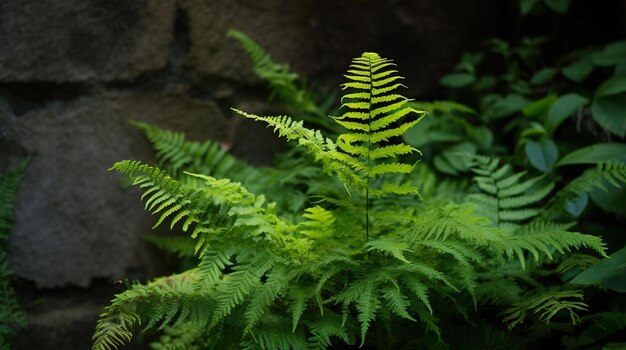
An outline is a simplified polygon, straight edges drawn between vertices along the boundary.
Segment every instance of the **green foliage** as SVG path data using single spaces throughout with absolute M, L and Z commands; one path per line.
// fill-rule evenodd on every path
M 540 209 L 534 205 L 548 196 L 554 187 L 554 182 L 547 181 L 542 177 L 535 177 L 523 180 L 527 172 L 513 173 L 509 164 L 499 167 L 499 160 L 486 157 L 475 157 L 477 165 L 471 170 L 477 174 L 473 179 L 481 192 L 470 196 L 471 200 L 478 203 L 482 214 L 491 219 L 498 226 L 517 225 L 522 222 L 528 221 L 540 213 Z
M 298 115 L 298 119 L 323 127 L 329 130 L 336 130 L 333 124 L 326 117 L 328 108 L 323 105 L 318 105 L 313 98 L 304 85 L 298 82 L 299 77 L 297 73 L 292 72 L 287 64 L 283 64 L 275 63 L 267 52 L 257 43 L 244 33 L 236 30 L 229 30 L 228 36 L 237 41 L 246 52 L 251 60 L 253 64 L 254 71 L 259 78 L 267 82 L 271 91 L 271 97 L 276 97 L 292 112 Z
M 626 329 L 626 313 L 616 312 L 601 312 L 582 318 L 582 322 L 585 327 L 583 331 L 578 334 L 565 336 L 564 345 L 569 349 L 576 349 L 587 348 L 594 345 L 612 335 L 622 332 Z M 624 345 L 614 347 L 609 344 L 604 345 L 603 349 L 618 349 Z
M 509 329 L 515 327 L 524 321 L 530 311 L 537 316 L 540 320 L 548 322 L 559 312 L 563 310 L 567 312 L 572 324 L 580 323 L 580 318 L 577 313 L 583 311 L 587 311 L 587 306 L 583 301 L 583 294 L 579 291 L 560 291 L 556 292 L 550 292 L 546 293 L 510 308 L 505 311 L 506 316 L 504 320 L 508 325 Z
M 617 251 L 610 256 L 610 258 L 606 258 L 594 264 L 575 277 L 571 282 L 572 284 L 585 285 L 594 285 L 614 290 L 620 292 L 626 292 L 626 247 Z
M 182 175 L 183 170 L 195 173 L 208 175 L 218 178 L 228 177 L 234 181 L 239 182 L 253 193 L 267 193 L 269 200 L 276 202 L 281 211 L 299 214 L 303 209 L 307 201 L 307 195 L 311 194 L 313 179 L 324 180 L 324 174 L 317 167 L 301 162 L 295 168 L 289 158 L 298 156 L 293 152 L 278 160 L 274 167 L 259 168 L 252 166 L 241 160 L 237 159 L 221 147 L 219 143 L 210 141 L 198 142 L 188 140 L 183 133 L 164 130 L 142 122 L 133 121 L 132 124 L 143 130 L 147 138 L 154 147 L 159 165 L 175 178 L 190 183 L 198 183 L 199 179 Z
M 601 190 L 607 192 L 616 190 L 616 188 L 621 188 L 626 182 L 626 163 L 600 163 L 594 168 L 587 169 L 584 173 L 567 184 L 559 193 L 555 195 L 546 211 L 544 211 L 543 216 L 556 215 L 562 214 L 572 202 L 581 196 L 585 196 L 595 190 Z
M 245 34 L 236 30 L 229 30 L 228 36 L 238 41 L 241 46 L 245 50 L 252 61 L 255 73 L 262 79 L 267 81 L 273 94 L 277 95 L 282 101 L 300 110 L 311 112 L 316 112 L 318 109 L 308 92 L 304 89 L 297 86 L 298 74 L 291 72 L 288 65 L 275 63 L 267 53 L 255 42 Z
M 625 184 L 624 133 L 626 104 L 624 78 L 625 42 L 621 41 L 570 51 L 576 44 L 560 32 L 558 15 L 568 12 L 570 1 L 518 0 L 522 16 L 534 16 L 552 22 L 554 30 L 549 37 L 522 37 L 517 43 L 495 38 L 486 42 L 484 51 L 463 54 L 458 64 L 439 82 L 450 89 L 450 99 L 470 105 L 477 113 L 463 115 L 473 129 L 490 129 L 489 147 L 483 149 L 470 133 L 444 134 L 446 147 L 453 147 L 453 153 L 442 154 L 445 148 L 433 148 L 438 154 L 424 159 L 441 173 L 455 175 L 450 181 L 466 178 L 468 168 L 474 172 L 474 187 L 469 189 L 469 200 L 477 204 L 477 212 L 488 217 L 515 240 L 537 235 L 548 241 L 555 237 L 581 238 L 572 231 L 591 232 L 586 237 L 590 242 L 600 236 L 612 247 L 624 247 Z M 504 316 L 513 333 L 520 329 L 521 322 L 530 323 L 521 331 L 532 344 L 540 344 L 543 339 L 562 339 L 563 345 L 569 348 L 609 348 L 623 339 L 610 334 L 621 331 L 619 318 L 623 310 L 624 298 L 605 288 L 621 288 L 619 260 L 599 259 L 585 248 L 579 253 L 553 257 L 559 262 L 556 266 L 535 253 L 551 254 L 556 251 L 534 242 L 522 255 L 511 251 L 525 268 L 521 271 L 507 263 L 502 266 L 494 266 L 477 286 L 477 302 L 508 309 Z M 429 128 L 434 131 L 450 129 L 449 119 L 431 118 Z M 490 286 L 508 292 L 493 296 Z M 615 321 L 616 328 L 606 326 L 605 319 Z M 573 291 L 571 283 L 586 291 Z M 597 314 L 598 327 L 590 326 Z M 577 324 L 574 328 L 565 326 L 565 322 Z M 483 158 L 472 154 L 485 154 L 491 158 Z M 597 329 L 607 329 L 606 335 Z M 541 324 L 551 318 L 550 324 Z
M 495 197 L 495 220 L 480 214 L 486 208 L 466 203 L 452 203 L 443 194 L 430 202 L 419 197 L 415 180 L 433 181 L 429 170 L 416 170 L 417 149 L 400 141 L 426 114 L 416 111 L 398 89 L 403 86 L 392 61 L 369 52 L 353 60 L 346 79 L 341 116 L 332 118 L 344 131 L 333 139 L 289 117 L 259 116 L 236 110 L 242 116 L 264 123 L 311 155 L 325 173 L 338 179 L 347 191 L 329 191 L 295 217 L 278 202 L 268 201 L 262 193 L 249 190 L 264 173 L 237 161 L 209 143 L 190 143 L 181 136 L 141 124 L 158 151 L 161 165 L 172 168 L 171 173 L 137 161 L 120 161 L 111 168 L 129 177 L 143 192 L 146 210 L 157 216 L 156 226 L 166 221 L 190 236 L 198 262 L 194 268 L 144 284 L 135 283 L 116 296 L 99 319 L 92 349 L 114 349 L 129 342 L 138 326 L 166 332 L 152 347 L 156 349 L 196 348 L 299 349 L 355 346 L 409 348 L 422 344 L 443 344 L 453 335 L 438 320 L 473 313 L 478 303 L 496 302 L 509 307 L 522 292 L 517 280 L 534 281 L 535 266 L 578 248 L 588 248 L 604 255 L 604 245 L 598 237 L 567 231 L 568 226 L 546 221 L 527 222 L 538 214 L 535 208 L 554 187 L 535 178 L 516 183 L 524 174 L 511 174 L 508 166 L 498 168 L 498 162 L 478 157 L 476 183 L 489 203 Z M 551 301 L 574 298 L 563 291 L 558 294 L 541 294 L 535 302 L 516 306 L 522 310 L 540 310 L 546 320 L 563 310 L 573 312 L 585 306 L 572 302 L 562 307 Z M 504 342 L 501 333 L 484 327 L 483 337 Z M 452 186 L 419 183 L 428 193 Z M 191 244 L 181 243 L 176 250 L 189 254 Z M 534 256 L 532 269 L 527 267 L 526 256 Z
M 10 349 L 13 337 L 17 328 L 25 327 L 27 322 L 26 315 L 20 306 L 16 297 L 16 294 L 11 284 L 11 273 L 7 257 L 7 240 L 13 225 L 13 211 L 15 204 L 15 197 L 29 161 L 26 160 L 0 177 L 0 348 L 5 349 Z

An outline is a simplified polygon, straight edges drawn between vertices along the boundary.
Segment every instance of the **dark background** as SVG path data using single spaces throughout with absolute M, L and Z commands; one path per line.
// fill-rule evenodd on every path
M 266 164 L 280 146 L 269 130 L 245 122 L 237 123 L 229 108 L 234 106 L 257 114 L 273 110 L 267 104 L 268 89 L 253 74 L 248 58 L 236 43 L 224 36 L 229 28 L 242 30 L 267 49 L 277 62 L 286 62 L 319 90 L 336 89 L 351 58 L 372 50 L 397 62 L 409 88 L 406 95 L 419 99 L 442 99 L 446 96 L 437 79 L 449 72 L 464 51 L 481 49 L 483 41 L 496 36 L 513 42 L 525 34 L 564 38 L 552 43 L 566 47 L 547 47 L 543 55 L 589 45 L 596 45 L 626 37 L 625 8 L 623 0 L 573 0 L 569 14 L 565 18 L 550 17 L 520 18 L 517 1 L 418 0 L 411 1 L 323 0 L 299 1 L 261 0 L 0 0 L 0 172 L 28 156 L 33 157 L 20 191 L 16 211 L 17 223 L 10 240 L 11 262 L 18 294 L 28 313 L 30 326 L 18 335 L 17 349 L 88 349 L 97 316 L 121 286 L 112 283 L 123 278 L 145 280 L 168 272 L 173 263 L 142 240 L 154 220 L 144 213 L 136 193 L 121 187 L 117 176 L 105 170 L 116 161 L 124 159 L 153 160 L 151 148 L 140 132 L 128 124 L 127 119 L 145 120 L 160 127 L 186 132 L 193 140 L 209 139 L 234 142 L 233 153 L 255 164 Z

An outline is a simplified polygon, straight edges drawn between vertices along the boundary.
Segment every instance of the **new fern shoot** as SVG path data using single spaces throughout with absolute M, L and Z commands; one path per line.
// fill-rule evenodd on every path
M 497 287 L 510 282 L 510 276 L 493 272 L 511 266 L 522 271 L 528 257 L 543 261 L 577 248 L 587 248 L 604 256 L 604 245 L 599 238 L 552 227 L 549 239 L 534 233 L 513 235 L 510 230 L 478 213 L 475 204 L 423 200 L 409 178 L 417 166 L 418 150 L 402 142 L 401 136 L 417 125 L 425 113 L 414 110 L 400 91 L 403 86 L 394 63 L 374 53 L 366 53 L 353 60 L 346 75 L 340 115 L 332 119 L 345 130 L 333 140 L 289 117 L 259 116 L 235 110 L 244 117 L 259 121 L 311 154 L 325 172 L 340 182 L 347 191 L 315 197 L 317 201 L 295 218 L 282 216 L 275 203 L 232 180 L 188 172 L 181 176 L 194 181 L 175 178 L 161 169 L 135 161 L 120 161 L 111 168 L 130 177 L 135 185 L 142 189 L 147 211 L 158 215 L 157 225 L 168 221 L 194 239 L 198 265 L 190 270 L 142 284 L 136 283 L 115 297 L 100 318 L 94 336 L 93 350 L 114 349 L 128 342 L 139 328 L 165 331 L 165 335 L 153 348 L 219 349 L 232 348 L 257 349 L 400 348 L 445 346 L 450 336 L 439 324 L 439 319 L 471 314 L 484 302 L 499 300 L 511 307 L 510 289 Z M 498 165 L 486 170 L 484 175 L 498 182 L 505 174 L 489 175 Z

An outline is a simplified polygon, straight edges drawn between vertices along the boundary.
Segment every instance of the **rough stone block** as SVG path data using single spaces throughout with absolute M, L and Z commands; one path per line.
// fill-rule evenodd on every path
M 375 51 L 386 57 L 396 59 L 412 93 L 416 95 L 432 94 L 437 88 L 439 77 L 448 72 L 465 50 L 478 48 L 480 39 L 497 35 L 506 22 L 506 4 L 498 0 L 475 2 L 460 0 L 448 1 L 444 7 L 436 0 L 422 1 L 313 0 L 293 1 L 270 0 L 261 2 L 246 0 L 181 0 L 181 6 L 187 17 L 190 44 L 187 63 L 199 76 L 224 78 L 246 83 L 256 82 L 248 58 L 233 40 L 226 37 L 227 31 L 232 28 L 243 31 L 265 48 L 277 62 L 288 63 L 297 71 L 328 87 L 337 87 L 351 59 L 366 51 Z
M 175 10 L 175 0 L 161 0 L 157 1 L 139 0 L 130 1 L 118 0 L 2 0 L 0 4 L 0 81 L 8 82 L 25 81 L 45 81 L 64 82 L 130 80 L 145 72 L 161 69 L 166 65 L 170 43 L 172 39 Z
M 187 132 L 192 139 L 223 139 L 228 132 L 228 123 L 217 106 L 211 102 L 204 102 L 178 96 L 139 94 L 82 98 L 67 104 L 54 104 L 18 117 L 9 127 L 12 139 L 33 156 L 19 194 L 16 209 L 16 225 L 10 238 L 11 262 L 15 275 L 47 288 L 73 285 L 87 287 L 93 278 L 119 279 L 127 277 L 127 271 L 152 265 L 141 235 L 148 233 L 154 220 L 144 212 L 137 193 L 121 187 L 118 175 L 106 171 L 114 162 L 125 159 L 152 160 L 152 150 L 139 131 L 126 122 L 131 118 L 148 121 L 160 127 Z

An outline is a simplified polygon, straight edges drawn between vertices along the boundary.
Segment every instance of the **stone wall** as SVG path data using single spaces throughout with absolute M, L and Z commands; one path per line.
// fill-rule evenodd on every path
M 504 1 L 426 0 L 417 1 L 319 0 L 4 0 L 0 2 L 0 172 L 29 155 L 32 159 L 18 198 L 15 227 L 10 241 L 11 261 L 19 294 L 29 314 L 30 326 L 18 336 L 17 349 L 88 349 L 96 317 L 120 286 L 111 282 L 125 278 L 145 280 L 168 271 L 164 257 L 141 240 L 154 220 L 144 213 L 136 192 L 122 188 L 116 175 L 105 171 L 113 162 L 123 159 L 153 160 L 152 151 L 140 132 L 127 123 L 128 118 L 147 121 L 158 126 L 186 132 L 192 138 L 222 140 L 232 133 L 235 137 L 234 153 L 254 163 L 266 163 L 280 146 L 266 129 L 245 123 L 234 123 L 231 105 L 261 114 L 266 108 L 267 91 L 253 74 L 246 54 L 224 34 L 232 27 L 247 33 L 270 51 L 277 62 L 289 62 L 293 69 L 324 88 L 338 87 L 349 60 L 364 51 L 376 51 L 397 61 L 410 89 L 408 94 L 418 98 L 431 98 L 438 93 L 437 79 L 454 65 L 463 51 L 478 48 L 482 39 L 506 33 L 508 8 Z

